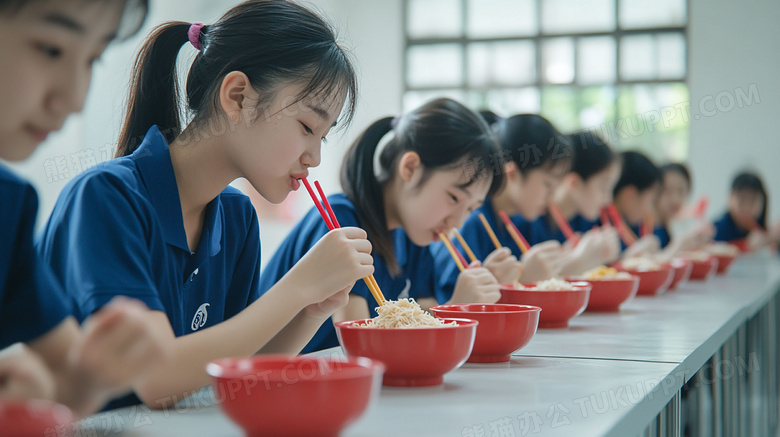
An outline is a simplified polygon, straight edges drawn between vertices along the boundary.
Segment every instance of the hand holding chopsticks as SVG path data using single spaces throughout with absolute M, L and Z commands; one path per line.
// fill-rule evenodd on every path
M 523 254 L 527 253 L 530 249 L 530 245 L 507 215 L 504 211 L 500 211 L 499 214 L 501 218 L 504 222 L 510 234 L 520 249 Z
M 313 201 L 329 230 L 338 229 L 340 226 L 335 214 L 332 209 L 318 181 L 314 182 L 322 200 L 322 205 L 319 201 L 311 187 L 308 181 L 304 178 L 302 180 Z M 369 275 L 363 279 L 372 295 L 379 305 L 383 305 L 386 301 L 373 275 Z M 323 206 L 323 204 L 327 210 L 327 214 Z

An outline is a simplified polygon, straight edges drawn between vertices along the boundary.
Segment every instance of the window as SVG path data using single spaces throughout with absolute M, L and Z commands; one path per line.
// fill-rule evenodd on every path
M 639 149 L 658 161 L 686 159 L 688 150 L 687 104 L 687 0 L 474 0 L 405 0 L 405 69 L 403 106 L 407 111 L 432 98 L 444 96 L 459 100 L 476 110 L 490 109 L 504 115 L 528 112 L 541 113 L 566 133 L 588 128 L 597 131 L 618 149 Z

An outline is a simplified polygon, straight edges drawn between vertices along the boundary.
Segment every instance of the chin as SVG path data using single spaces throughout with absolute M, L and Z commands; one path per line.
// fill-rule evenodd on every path
M 419 233 L 415 234 L 407 233 L 407 235 L 412 242 L 417 246 L 424 247 L 430 245 L 433 241 L 432 236 L 427 232 L 423 233 Z
M 0 142 L 0 159 L 1 159 L 11 162 L 19 162 L 28 159 L 38 147 L 39 143 L 25 139 L 26 140 L 18 140 L 12 139 L 7 143 L 4 141 Z

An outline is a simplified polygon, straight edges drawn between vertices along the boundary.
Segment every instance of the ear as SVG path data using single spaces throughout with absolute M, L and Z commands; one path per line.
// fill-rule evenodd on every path
M 422 170 L 422 165 L 420 157 L 416 152 L 405 152 L 399 160 L 398 169 L 398 175 L 402 181 L 407 182 L 411 181 L 414 177 L 416 172 Z
M 521 176 L 514 161 L 509 161 L 504 163 L 504 173 L 505 177 L 508 182 L 513 182 Z
M 256 93 L 247 76 L 243 72 L 237 71 L 232 71 L 225 76 L 220 87 L 219 94 L 219 100 L 221 108 L 233 122 L 239 122 L 242 114 L 255 108 L 252 102 L 255 98 Z

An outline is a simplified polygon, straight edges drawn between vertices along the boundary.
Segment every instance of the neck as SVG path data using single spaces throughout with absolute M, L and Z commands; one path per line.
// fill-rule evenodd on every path
M 494 211 L 496 214 L 500 211 L 504 211 L 508 216 L 512 216 L 520 214 L 520 210 L 514 206 L 508 189 L 504 189 L 492 198 L 492 204 Z
M 576 216 L 579 211 L 573 196 L 566 190 L 558 190 L 555 194 L 554 199 L 554 203 L 559 209 L 565 218 L 570 221 Z
M 170 146 L 170 154 L 181 204 L 183 217 L 188 217 L 200 215 L 208 204 L 224 190 L 230 182 L 239 177 L 238 171 L 231 165 L 227 161 L 222 153 L 223 147 L 215 137 L 200 137 L 196 132 L 192 132 L 193 127 L 189 126 Z M 193 138 L 197 140 L 188 141 Z

